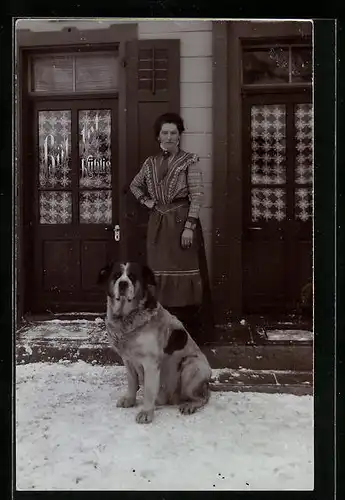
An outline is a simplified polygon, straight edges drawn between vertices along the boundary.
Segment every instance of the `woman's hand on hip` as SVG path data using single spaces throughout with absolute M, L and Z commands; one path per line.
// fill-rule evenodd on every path
M 144 202 L 144 204 L 145 204 L 147 208 L 152 209 L 155 205 L 155 201 L 151 199 Z
M 193 242 L 193 238 L 194 236 L 193 231 L 194 230 L 185 228 L 182 234 L 181 238 L 181 242 L 182 248 L 187 248 L 191 246 Z

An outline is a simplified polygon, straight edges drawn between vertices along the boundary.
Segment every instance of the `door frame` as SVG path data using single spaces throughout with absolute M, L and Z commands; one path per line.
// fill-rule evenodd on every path
M 92 239 L 99 239 L 101 232 L 101 226 L 108 224 L 79 224 L 79 209 L 78 196 L 80 192 L 79 183 L 77 179 L 79 170 L 79 156 L 78 151 L 79 147 L 78 114 L 79 109 L 111 109 L 117 118 L 118 101 L 117 96 L 110 98 L 100 97 L 96 99 L 75 99 L 65 96 L 58 100 L 52 100 L 48 98 L 44 100 L 33 100 L 33 121 L 34 127 L 32 147 L 33 169 L 34 176 L 31 178 L 33 194 L 33 205 L 24 206 L 24 210 L 31 213 L 31 224 L 33 236 L 33 260 L 30 283 L 32 283 L 35 291 L 34 298 L 30 306 L 37 310 L 38 303 L 42 303 L 42 307 L 45 312 L 44 297 L 48 298 L 52 293 L 42 290 L 41 275 L 37 274 L 43 263 L 42 244 L 45 239 L 45 235 L 50 239 L 55 241 L 67 239 L 77 240 Z M 38 123 L 38 113 L 45 110 L 71 110 L 71 162 L 74 166 L 72 170 L 72 184 L 69 190 L 72 194 L 72 224 L 49 225 L 42 226 L 39 222 L 39 180 Z M 112 158 L 112 225 L 120 223 L 119 201 L 120 197 L 118 177 L 119 173 L 118 146 L 118 118 L 112 123 L 111 132 Z M 71 307 L 79 308 L 84 301 L 83 297 L 87 296 L 87 292 L 80 291 L 80 302 L 76 299 L 71 302 Z M 64 300 L 61 305 L 57 299 L 54 303 L 56 310 L 66 307 Z M 121 249 L 124 239 L 117 242 L 119 259 L 122 254 Z M 75 248 L 77 262 L 81 265 L 81 256 Z M 106 239 L 111 240 L 113 236 L 109 232 Z M 61 292 L 58 296 L 65 297 L 67 292 Z M 66 232 L 72 236 L 67 237 Z M 121 230 L 126 231 L 125 226 Z M 41 299 L 40 293 L 44 294 Z M 27 184 L 24 189 L 28 188 Z
M 301 222 L 295 218 L 295 187 L 304 187 L 304 185 L 295 185 L 295 141 L 294 108 L 296 104 L 312 103 L 312 94 L 311 89 L 303 90 L 293 87 L 291 88 L 275 89 L 271 92 L 267 91 L 263 92 L 255 90 L 248 92 L 242 92 L 241 100 L 242 108 L 242 163 L 243 167 L 242 176 L 243 189 L 242 204 L 242 236 L 243 256 L 246 248 L 246 243 L 258 241 L 277 241 L 281 238 L 284 242 L 284 278 L 286 294 L 284 300 L 284 311 L 279 311 L 278 314 L 291 314 L 295 312 L 297 298 L 296 293 L 295 269 L 297 246 L 299 241 L 308 241 L 312 246 L 312 220 Z M 251 221 L 251 138 L 250 133 L 251 123 L 250 112 L 251 106 L 256 104 L 284 104 L 286 108 L 286 183 L 281 185 L 273 185 L 273 187 L 281 187 L 286 189 L 286 219 L 282 221 L 272 221 L 263 224 L 258 232 L 254 226 L 261 226 L 261 222 L 256 223 Z M 243 304 L 246 304 L 245 287 L 243 282 Z M 244 256 L 243 258 L 243 266 L 245 266 Z M 268 185 L 262 185 L 263 189 Z
M 31 54 L 45 52 L 64 52 L 70 50 L 86 49 L 91 51 L 99 49 L 101 50 L 114 48 L 118 51 L 121 67 L 124 68 L 125 47 L 127 41 L 138 39 L 138 23 L 129 24 L 115 24 L 106 29 L 101 29 L 81 31 L 75 27 L 67 28 L 57 31 L 37 32 L 26 30 L 16 30 L 16 51 L 17 59 L 16 68 L 15 92 L 17 99 L 15 105 L 15 146 L 16 152 L 14 178 L 16 187 L 15 229 L 15 250 L 16 254 L 14 274 L 15 278 L 14 288 L 15 317 L 16 325 L 20 324 L 25 314 L 29 312 L 28 307 L 31 291 L 30 275 L 33 258 L 33 238 L 30 219 L 24 209 L 28 200 L 32 199 L 33 192 L 23 187 L 30 184 L 30 173 L 33 167 L 33 157 L 30 153 L 30 143 L 32 139 L 32 126 L 30 122 L 30 113 L 32 105 L 32 100 L 27 91 L 29 83 L 28 66 L 28 59 Z M 122 125 L 119 129 L 119 136 L 118 141 L 119 185 L 124 187 L 126 179 L 126 127 Z M 118 101 L 119 124 L 126 124 L 126 73 L 120 70 Z M 123 218 L 119 224 L 125 223 L 125 200 L 120 195 L 119 204 L 120 213 Z M 95 94 L 80 96 L 81 98 L 94 98 Z M 52 100 L 57 99 L 61 96 L 48 96 Z M 75 95 L 74 99 L 80 98 Z M 42 98 L 47 99 L 48 95 Z
M 212 290 L 215 316 L 218 324 L 226 324 L 241 319 L 243 311 L 242 275 L 243 271 L 242 252 L 242 195 L 243 191 L 242 146 L 241 52 L 243 40 L 256 43 L 269 40 L 282 41 L 302 39 L 310 40 L 312 33 L 312 23 L 308 21 L 301 22 L 289 21 L 276 22 L 232 21 L 214 21 L 212 25 L 213 47 L 213 87 L 212 91 L 213 113 L 213 163 L 215 167 L 213 173 L 213 213 L 212 224 L 213 228 L 212 249 Z M 227 214 L 237 214 L 229 217 Z M 264 87 L 260 91 L 265 92 Z

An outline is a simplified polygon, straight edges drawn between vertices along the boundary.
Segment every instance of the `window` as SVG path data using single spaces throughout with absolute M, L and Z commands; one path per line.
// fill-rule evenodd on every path
M 168 49 L 159 49 L 153 48 L 151 49 L 143 49 L 139 50 L 139 59 L 138 63 L 139 67 L 139 73 L 138 84 L 140 90 L 151 90 L 153 94 L 158 90 L 167 90 L 168 86 L 168 72 L 169 68 Z
M 244 200 L 247 214 L 250 206 L 250 224 L 274 221 L 281 223 L 286 220 L 310 221 L 312 216 L 313 160 L 313 109 L 311 101 L 312 66 L 312 48 L 305 43 L 283 43 L 277 40 L 264 42 L 243 41 L 242 50 L 242 91 L 243 95 L 245 128 L 250 137 L 246 138 L 244 155 L 249 154 L 247 164 L 249 170 L 247 188 L 250 193 Z
M 270 84 L 275 85 L 288 84 L 311 84 L 312 78 L 312 49 L 308 45 L 296 45 L 262 46 L 243 47 L 242 68 L 242 81 L 243 85 L 265 85 Z
M 30 92 L 37 94 L 64 94 L 90 92 L 118 91 L 118 62 L 117 53 L 110 52 L 98 52 L 71 54 L 59 54 L 39 55 L 33 56 L 31 60 L 30 83 Z
M 294 102 L 283 104 L 254 104 L 254 99 L 252 104 L 246 108 L 246 112 L 251 114 L 249 120 L 250 125 L 248 143 L 250 177 L 249 181 L 251 193 L 251 222 L 284 221 L 289 215 L 302 222 L 311 220 L 312 214 L 312 206 L 313 160 L 312 156 L 313 140 L 313 112 L 311 103 Z M 293 122 L 287 127 L 289 121 Z

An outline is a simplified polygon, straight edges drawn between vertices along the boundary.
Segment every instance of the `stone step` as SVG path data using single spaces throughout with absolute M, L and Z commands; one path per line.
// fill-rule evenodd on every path
M 214 372 L 218 372 L 214 377 L 211 384 L 211 390 L 216 391 L 245 392 L 280 393 L 286 393 L 298 395 L 313 395 L 313 376 L 311 372 L 295 372 L 279 370 L 251 370 L 243 369 L 221 370 L 214 370 Z
M 45 361 L 74 360 L 80 359 L 90 362 L 95 361 L 102 364 L 121 363 L 120 358 L 110 349 L 107 339 L 103 318 L 96 318 L 96 320 L 57 320 L 27 323 L 17 332 L 16 341 L 16 348 L 17 362 L 21 363 Z M 270 370 L 313 371 L 313 343 L 301 329 L 299 339 L 291 340 L 284 329 L 274 335 L 274 340 L 270 341 L 266 338 L 256 339 L 228 334 L 225 338 L 218 337 L 217 341 L 207 343 L 201 347 L 213 368 L 245 368 L 253 370 Z
M 212 368 L 221 368 L 261 370 L 280 370 L 313 372 L 313 351 L 311 346 L 261 346 L 239 345 L 234 344 L 223 346 L 203 346 L 202 350 L 208 359 Z M 29 342 L 17 342 L 16 355 L 17 363 L 48 362 L 56 362 L 62 360 L 75 361 L 79 359 L 89 362 L 96 362 L 100 364 L 122 364 L 121 360 L 107 344 L 85 344 L 84 342 L 61 339 L 57 341 L 37 340 Z

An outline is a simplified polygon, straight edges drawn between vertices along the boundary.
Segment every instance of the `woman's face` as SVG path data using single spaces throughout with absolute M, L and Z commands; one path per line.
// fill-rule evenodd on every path
M 159 141 L 163 149 L 170 151 L 172 151 L 176 149 L 178 145 L 180 135 L 178 130 L 175 124 L 171 123 L 166 123 L 162 125 L 162 127 L 159 136 Z

